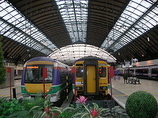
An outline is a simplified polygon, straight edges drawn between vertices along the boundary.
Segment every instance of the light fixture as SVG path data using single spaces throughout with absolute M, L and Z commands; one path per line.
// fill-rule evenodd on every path
M 150 38 L 148 36 L 147 39 L 148 43 L 150 40 Z

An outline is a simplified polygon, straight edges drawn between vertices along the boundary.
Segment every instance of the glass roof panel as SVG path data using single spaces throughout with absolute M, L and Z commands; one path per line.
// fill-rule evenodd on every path
M 51 58 L 55 59 L 67 64 L 72 65 L 74 61 L 80 58 L 87 56 L 94 56 L 107 60 L 108 62 L 112 62 L 114 63 L 116 62 L 116 58 L 114 57 L 110 54 L 104 50 L 100 48 L 90 45 L 82 44 L 72 44 L 74 45 L 69 45 L 59 49 L 55 51 L 51 54 L 50 55 Z
M 143 0 L 131 0 L 130 2 L 124 11 L 121 15 L 121 16 L 118 20 L 113 28 L 110 32 L 108 36 L 103 43 L 101 47 L 105 48 L 106 50 L 111 49 L 112 49 L 115 51 L 116 51 L 125 45 L 128 42 L 132 41 L 133 40 L 147 31 L 151 28 L 158 24 L 158 16 L 156 11 L 158 11 L 158 7 L 155 5 L 149 12 L 148 9 L 157 1 Z M 112 44 L 107 43 L 107 40 L 110 38 L 114 39 L 113 40 Z M 125 44 L 119 45 L 122 44 L 118 42 L 124 41 L 122 40 L 127 40 L 124 42 L 126 42 Z M 127 38 L 126 36 L 132 37 L 131 38 L 132 39 Z M 116 29 L 118 30 L 116 34 L 115 28 Z M 120 31 L 119 34 L 118 36 L 118 31 Z M 117 41 L 119 44 L 117 45 Z M 142 10 L 143 8 L 143 12 Z M 154 19 L 153 21 L 153 17 Z M 125 33 L 126 31 L 126 35 Z M 131 35 L 132 33 L 132 36 Z
M 64 21 L 68 31 L 69 31 L 69 34 L 72 41 L 72 43 L 79 41 L 85 42 L 86 33 L 87 27 L 87 19 L 88 9 L 87 11 L 88 5 L 88 1 L 86 0 L 74 0 L 76 1 L 66 0 L 64 1 L 56 0 L 57 5 L 60 10 L 60 12 Z
M 28 20 L 25 20 L 25 17 L 18 12 L 15 7 L 14 7 L 10 4 L 4 0 L 1 0 L 0 5 L 0 17 L 2 17 L 2 20 L 1 18 L 0 22 L 4 23 L 0 26 L 0 34 L 17 41 L 21 43 L 21 40 L 16 40 L 18 39 L 14 37 L 15 33 L 20 34 L 18 35 L 23 35 L 23 37 L 28 37 L 29 35 L 29 38 L 28 38 L 33 44 L 37 44 L 44 48 L 48 48 L 46 52 L 42 52 L 47 54 L 48 52 L 51 53 L 50 49 L 51 50 L 57 47 L 45 37 L 42 33 L 38 31 L 38 29 L 31 24 Z M 11 23 L 16 28 L 12 28 L 14 27 L 8 24 Z M 33 47 L 34 49 L 38 50 L 37 48 Z M 35 33 L 37 34 L 35 35 L 31 35 Z M 7 24 L 8 28 L 5 27 Z M 32 41 L 33 40 L 35 41 Z

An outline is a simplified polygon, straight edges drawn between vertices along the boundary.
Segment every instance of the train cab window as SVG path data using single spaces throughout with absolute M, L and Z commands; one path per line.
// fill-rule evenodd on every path
M 76 77 L 83 77 L 83 67 L 76 67 Z
M 36 79 L 37 78 L 39 78 L 39 66 L 27 66 L 26 69 L 25 77 L 25 81 L 32 81 Z
M 99 72 L 99 77 L 106 77 L 106 67 L 99 67 L 98 74 Z
M 48 81 L 52 82 L 53 76 L 53 66 L 28 66 L 26 67 L 25 80 L 27 82 L 42 82 L 43 80 L 44 79 L 48 82 L 50 82 Z M 44 78 L 43 77 L 43 68 L 47 68 L 47 78 Z

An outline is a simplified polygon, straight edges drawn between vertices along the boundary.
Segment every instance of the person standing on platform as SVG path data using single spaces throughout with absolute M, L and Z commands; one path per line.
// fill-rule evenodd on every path
M 123 76 L 124 82 L 124 84 L 128 84 L 128 80 L 127 82 L 128 78 L 128 75 L 126 71 Z

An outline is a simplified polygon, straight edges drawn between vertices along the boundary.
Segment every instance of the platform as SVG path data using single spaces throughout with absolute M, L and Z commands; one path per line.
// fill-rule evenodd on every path
M 125 108 L 125 104 L 128 97 L 128 96 L 134 92 L 138 91 L 142 90 L 140 91 L 145 91 L 152 94 L 156 99 L 158 103 L 158 81 L 150 80 L 140 79 L 140 84 L 124 84 L 124 79 L 121 77 L 117 78 L 113 78 L 112 81 L 112 96 L 117 103 L 124 108 Z
M 13 89 L 14 87 L 16 91 L 16 95 L 17 99 L 19 97 L 21 97 L 21 80 L 17 79 L 19 80 L 14 80 L 14 86 L 10 87 L 5 87 L 7 88 L 0 89 L 0 97 L 2 97 L 13 98 Z M 11 97 L 10 96 L 11 94 Z
M 127 99 L 129 95 L 136 91 L 143 90 L 141 91 L 145 91 L 152 94 L 156 99 L 158 102 L 158 81 L 156 81 L 140 79 L 140 83 L 142 84 L 124 84 L 124 81 L 122 77 L 118 78 L 120 79 L 113 78 L 112 81 L 112 96 L 118 104 L 119 104 L 124 108 L 125 108 L 125 104 Z M 20 86 L 21 80 L 14 80 L 14 86 L 10 88 L 11 87 L 3 88 L 5 89 L 0 89 L 0 97 L 8 97 L 9 99 L 10 95 L 10 89 L 12 94 L 12 98 L 13 97 L 13 93 L 12 89 L 15 88 L 16 90 L 16 97 L 18 98 L 22 97 L 21 94 Z

